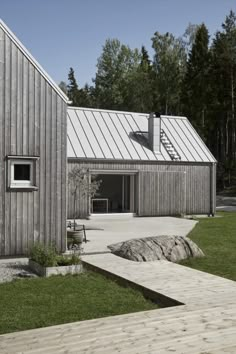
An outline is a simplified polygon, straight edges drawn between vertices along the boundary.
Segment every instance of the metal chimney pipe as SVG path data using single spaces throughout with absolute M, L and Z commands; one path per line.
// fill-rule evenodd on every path
M 148 121 L 148 133 L 149 143 L 151 148 L 154 153 L 158 153 L 160 152 L 161 144 L 161 119 L 160 114 L 156 112 L 157 113 L 150 113 Z

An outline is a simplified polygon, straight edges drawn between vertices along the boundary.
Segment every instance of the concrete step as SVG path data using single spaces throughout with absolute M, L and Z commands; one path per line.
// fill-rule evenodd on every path
M 128 212 L 127 213 L 123 212 L 125 213 L 102 213 L 90 214 L 89 219 L 90 220 L 103 220 L 101 219 L 108 220 L 112 220 L 113 218 L 117 220 L 131 219 L 136 216 L 136 213 L 132 213 Z

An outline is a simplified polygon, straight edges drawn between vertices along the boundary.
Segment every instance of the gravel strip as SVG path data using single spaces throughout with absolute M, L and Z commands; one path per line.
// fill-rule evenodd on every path
M 3 259 L 0 262 L 0 283 L 10 282 L 16 279 L 28 278 L 37 277 L 29 268 L 28 266 L 28 262 L 22 261 L 6 260 L 5 263 Z

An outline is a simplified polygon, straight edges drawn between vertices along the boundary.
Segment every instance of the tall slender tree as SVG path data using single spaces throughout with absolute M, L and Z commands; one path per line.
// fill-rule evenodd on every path
M 153 104 L 153 91 L 153 73 L 151 61 L 149 58 L 148 52 L 144 46 L 142 46 L 141 51 L 141 56 L 139 65 L 135 69 L 130 72 L 126 85 L 124 89 L 124 108 L 127 110 L 139 112 L 150 112 L 156 109 Z
M 152 67 L 150 58 L 149 57 L 148 51 L 146 50 L 145 46 L 142 46 L 141 49 L 141 61 L 140 66 L 146 71 L 151 71 Z
M 195 24 L 189 23 L 181 39 L 182 39 L 183 45 L 184 45 L 187 56 L 189 55 L 196 38 L 196 34 L 199 27 L 200 26 Z
M 211 79 L 212 91 L 214 94 L 214 100 L 212 100 L 212 107 L 215 117 L 215 139 L 212 149 L 219 162 L 219 170 L 221 169 L 224 173 L 225 178 L 229 181 L 231 180 L 231 174 L 236 165 L 236 120 L 235 114 L 236 96 L 236 15 L 231 11 L 222 25 L 222 31 L 218 31 L 213 41 L 212 48 Z
M 119 40 L 115 39 L 108 39 L 105 43 L 102 53 L 98 60 L 97 67 L 97 71 L 95 79 L 95 93 L 97 105 L 101 108 L 118 109 L 124 109 L 124 92 L 130 72 L 136 68 L 139 64 L 140 54 L 137 49 L 132 50 L 129 46 L 121 44 Z
M 83 88 L 79 90 L 79 105 L 82 107 L 90 107 L 90 108 L 94 107 L 93 96 L 93 92 L 94 88 L 89 86 L 87 82 Z
M 68 97 L 71 101 L 71 105 L 78 106 L 79 106 L 79 91 L 77 82 L 75 78 L 74 68 L 73 70 L 72 66 L 69 70 L 68 79 L 69 83 L 67 86 L 67 93 Z
M 183 90 L 182 97 L 184 105 L 183 109 L 185 114 L 189 117 L 195 126 L 202 135 L 205 133 L 205 127 L 207 123 L 207 110 L 209 99 L 209 67 L 210 63 L 209 42 L 209 35 L 206 27 L 203 23 L 202 25 L 198 27 L 191 51 L 190 51 L 188 60 L 186 73 L 183 82 Z
M 235 107 L 236 101 L 235 103 L 236 93 L 236 16 L 234 12 L 230 10 L 230 14 L 226 18 L 225 22 L 222 26 L 224 31 L 222 36 L 225 41 L 224 56 L 228 69 L 227 75 L 229 84 L 228 91 L 230 119 L 230 125 L 231 133 L 229 137 L 228 136 L 229 142 L 229 153 L 235 161 L 236 157 L 236 132 L 235 111 Z
M 180 111 L 180 103 L 181 83 L 185 69 L 186 61 L 186 52 L 183 43 L 180 39 L 176 39 L 173 35 L 167 32 L 164 36 L 157 31 L 152 39 L 152 46 L 155 52 L 154 57 L 154 68 L 156 80 L 156 96 L 157 102 L 155 103 L 158 110 L 166 114 L 178 114 Z

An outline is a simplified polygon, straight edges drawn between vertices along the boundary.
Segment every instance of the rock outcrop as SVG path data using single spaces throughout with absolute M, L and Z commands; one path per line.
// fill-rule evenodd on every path
M 181 236 L 155 236 L 151 237 L 136 239 L 132 239 L 127 241 L 114 244 L 108 246 L 112 253 L 121 257 L 134 261 L 144 261 L 167 260 L 173 262 L 177 262 L 184 259 L 191 257 L 203 257 L 204 254 L 200 248 L 192 241 L 189 238 Z

